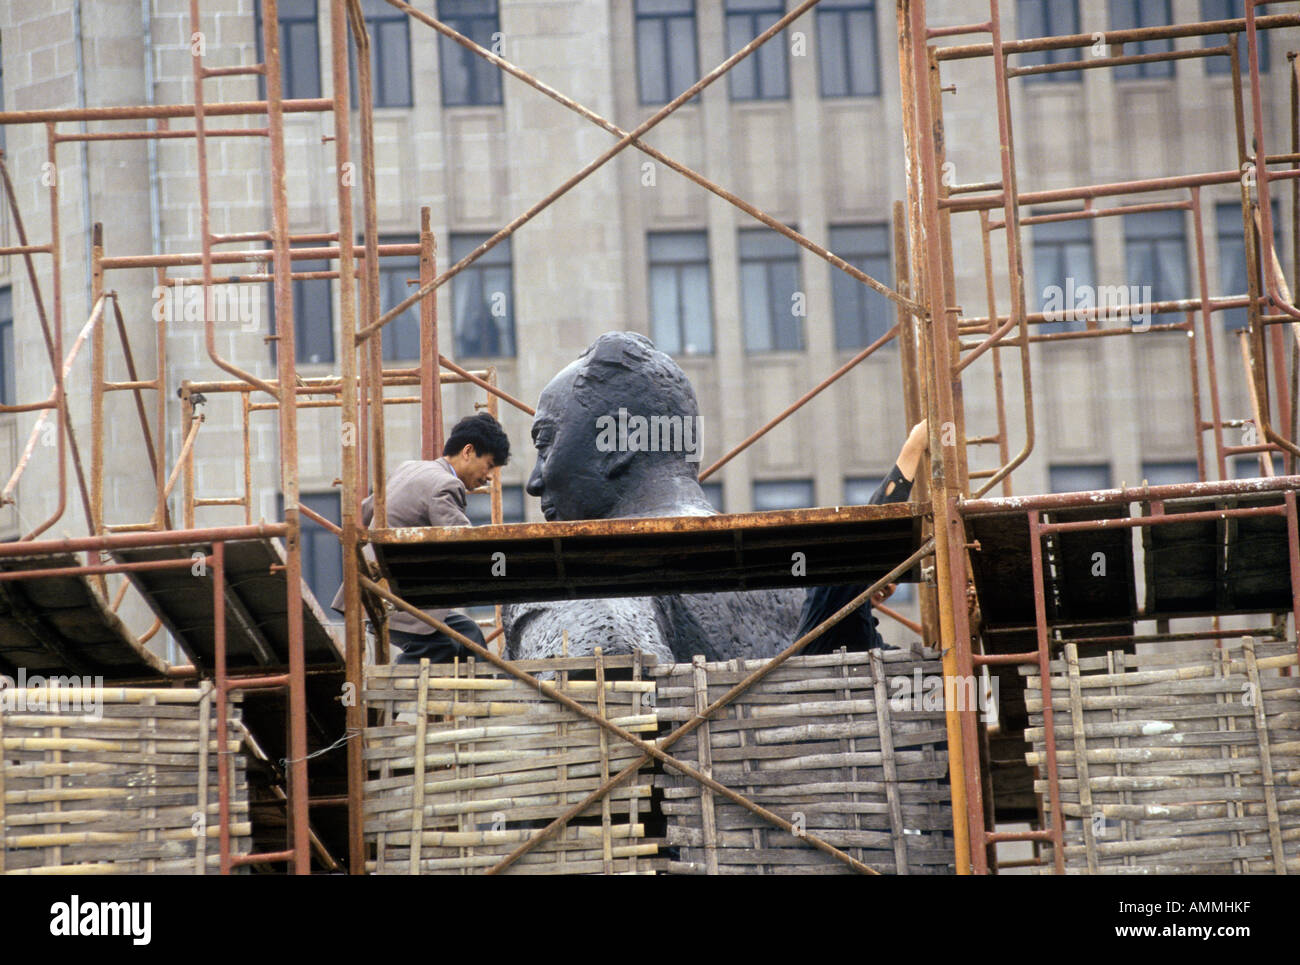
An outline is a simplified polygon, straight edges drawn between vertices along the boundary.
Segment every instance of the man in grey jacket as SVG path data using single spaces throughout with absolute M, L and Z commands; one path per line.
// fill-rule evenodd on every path
M 386 482 L 388 527 L 465 526 L 473 525 L 466 514 L 467 492 L 486 483 L 492 470 L 506 465 L 509 458 L 509 440 L 498 421 L 488 413 L 481 413 L 461 419 L 453 428 L 444 445 L 444 457 L 434 461 L 412 460 L 401 463 Z M 389 640 L 402 651 L 394 663 L 414 664 L 427 657 L 433 664 L 471 655 L 466 647 L 408 614 L 393 611 L 389 616 Z M 477 624 L 462 612 L 445 609 L 423 611 L 484 646 L 484 638 Z M 369 526 L 373 517 L 373 496 L 368 496 L 362 504 L 364 525 Z M 331 608 L 343 613 L 343 594 L 341 586 Z

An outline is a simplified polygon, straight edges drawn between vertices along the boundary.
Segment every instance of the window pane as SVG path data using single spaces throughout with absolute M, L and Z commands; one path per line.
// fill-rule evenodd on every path
M 1055 465 L 1049 467 L 1049 487 L 1051 492 L 1056 493 L 1085 491 L 1107 489 L 1111 487 L 1111 476 L 1109 463 L 1095 465 Z
M 376 106 L 391 107 L 408 107 L 412 105 L 409 55 L 410 51 L 408 21 L 404 17 L 396 21 L 389 21 L 379 24 L 377 30 L 372 27 L 374 49 L 373 53 L 378 63 L 376 78 L 382 78 L 382 83 L 375 83 Z
M 1201 19 L 1207 21 L 1234 19 L 1241 19 L 1245 16 L 1243 0 L 1201 0 Z M 1257 49 L 1260 72 L 1267 72 L 1269 68 L 1269 35 L 1273 31 L 1257 31 Z M 1206 71 L 1210 74 L 1229 74 L 1231 69 L 1228 56 L 1216 56 L 1206 59 Z M 1246 32 L 1235 33 L 1242 74 L 1248 75 L 1248 58 L 1246 46 Z M 1203 37 L 1203 45 L 1209 47 L 1223 46 L 1229 42 L 1229 35 L 1220 34 Z M 1264 10 L 1257 10 L 1257 16 L 1265 14 Z
M 845 96 L 849 94 L 849 57 L 847 48 L 850 41 L 843 31 L 842 18 L 838 12 L 818 9 L 817 18 L 820 78 L 822 95 L 828 97 Z
M 784 510 L 811 507 L 813 503 L 813 484 L 811 480 L 791 480 L 774 482 L 754 482 L 754 511 Z
M 653 341 L 660 350 L 670 355 L 681 354 L 681 339 L 678 314 L 679 294 L 677 271 L 671 267 L 655 267 L 650 270 L 651 322 Z
M 327 604 L 342 582 L 342 558 L 340 544 L 336 536 L 304 513 L 301 517 L 301 536 L 303 577 L 317 600 Z M 300 503 L 336 524 L 340 522 L 340 498 L 338 492 L 300 493 Z M 283 518 L 284 506 L 283 494 L 278 499 L 280 514 Z M 342 618 L 327 608 L 327 613 L 336 620 Z
M 1144 480 L 1151 486 L 1177 484 L 1198 481 L 1198 469 L 1196 461 L 1142 462 L 1142 472 Z
M 751 351 L 764 351 L 772 348 L 766 272 L 762 263 L 741 264 L 742 306 L 746 348 Z
M 524 497 L 523 488 L 518 485 L 502 485 L 502 523 L 516 523 L 524 521 Z M 474 493 L 468 495 L 466 513 L 472 525 L 486 525 L 491 523 L 491 497 L 489 493 Z
M 647 104 L 666 103 L 669 98 L 667 93 L 668 73 L 666 50 L 663 45 L 663 22 L 657 18 L 637 20 L 637 55 L 641 102 Z
M 439 35 L 439 56 L 444 106 L 495 105 L 502 103 L 500 70 L 445 36 Z M 500 32 L 496 0 L 439 0 L 437 10 L 440 19 L 481 46 L 493 49 L 494 35 Z
M 16 366 L 14 340 L 14 327 L 12 301 L 12 289 L 5 288 L 0 291 L 0 404 L 12 405 L 16 403 Z
M 716 512 L 721 513 L 725 512 L 724 505 L 724 492 L 722 483 L 714 482 L 707 482 L 700 484 L 704 495 Z
M 695 21 L 693 14 L 688 17 L 675 17 L 668 21 L 668 79 L 669 89 L 664 92 L 664 102 L 690 87 L 698 78 L 699 72 L 696 60 Z
M 756 59 L 751 55 L 737 63 L 728 71 L 730 96 L 734 100 L 756 99 L 759 95 L 757 83 L 758 71 Z M 727 51 L 729 55 L 740 49 L 753 39 L 749 16 L 730 16 L 726 17 Z
M 1018 35 L 1021 40 L 1047 36 L 1076 34 L 1080 32 L 1077 0 L 1017 0 Z M 1039 51 L 1020 55 L 1012 61 L 1020 66 L 1030 66 L 1076 61 L 1082 58 L 1081 48 L 1076 49 Z M 1025 79 L 1027 83 L 1076 82 L 1081 81 L 1081 72 L 1077 70 L 1028 75 Z
M 775 348 L 782 350 L 798 350 L 802 348 L 802 319 L 794 314 L 794 296 L 799 287 L 798 261 L 769 262 L 769 271 L 772 313 L 775 324 Z
M 321 96 L 317 26 L 314 18 L 308 23 L 298 23 L 282 24 L 282 49 L 287 60 L 283 96 L 287 98 L 315 98 Z
M 687 266 L 681 269 L 681 301 L 683 317 L 684 350 L 685 354 L 712 354 L 712 333 L 710 281 L 708 268 L 706 264 Z
M 512 287 L 512 273 L 510 265 L 510 239 L 506 239 L 452 279 L 452 295 L 457 356 L 511 356 L 515 355 L 513 320 Z M 468 235 L 453 235 L 451 239 L 451 257 L 453 262 L 460 261 L 490 237 L 483 234 Z
M 411 361 L 419 359 L 419 303 L 415 303 L 382 329 L 383 358 L 388 361 Z M 408 284 L 408 280 L 416 280 L 419 276 L 419 256 L 389 256 L 380 258 L 381 311 L 385 313 L 409 296 L 415 289 Z M 418 237 L 384 237 L 380 239 L 381 244 L 418 243 Z
M 844 497 L 846 505 L 867 505 L 875 491 L 882 481 L 884 477 L 849 477 L 844 480 Z
M 886 298 L 837 268 L 831 267 L 832 290 L 835 319 L 837 349 L 862 348 L 879 338 L 888 329 L 892 312 Z M 884 225 L 832 226 L 829 232 L 829 244 L 832 251 L 863 272 L 886 283 L 891 280 L 890 237 L 888 229 Z

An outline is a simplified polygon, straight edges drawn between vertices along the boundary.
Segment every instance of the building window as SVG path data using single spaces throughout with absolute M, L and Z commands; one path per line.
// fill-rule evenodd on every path
M 809 480 L 787 480 L 783 481 L 773 481 L 753 482 L 753 505 L 755 511 L 789 510 L 813 506 L 813 482 Z
M 880 94 L 878 38 L 876 28 L 875 0 L 821 0 L 816 9 L 817 38 L 819 57 L 820 89 L 823 97 L 871 96 Z
M 1032 236 L 1034 275 L 1039 297 L 1038 310 L 1053 317 L 1036 328 L 1039 333 L 1086 329 L 1086 319 L 1074 317 L 1076 309 L 1085 309 L 1095 304 L 1096 295 L 1091 221 L 1086 218 L 1065 221 L 1041 223 L 1032 226 Z
M 700 484 L 701 488 L 706 499 L 715 511 L 719 513 L 725 513 L 725 504 L 723 483 L 719 482 L 706 482 Z
M 1064 493 L 1111 489 L 1111 472 L 1109 464 L 1093 464 L 1075 465 L 1064 464 L 1049 466 L 1049 490 L 1053 493 Z
M 1180 461 L 1142 462 L 1142 475 L 1147 485 L 1154 486 L 1179 484 L 1199 481 L 1199 472 L 1197 463 L 1194 459 Z
M 752 352 L 779 350 L 799 350 L 803 349 L 802 316 L 797 314 L 800 293 L 799 247 L 785 236 L 764 228 L 740 230 L 739 237 L 740 277 L 742 292 L 742 307 L 746 349 Z
M 372 87 L 374 106 L 379 108 L 408 107 L 413 106 L 411 79 L 409 20 L 406 14 L 382 0 L 362 0 L 362 8 L 370 39 Z M 352 101 L 354 105 L 359 104 L 359 91 L 355 60 L 355 45 L 349 30 L 349 55 Z
M 783 31 L 782 36 L 773 37 L 729 70 L 730 95 L 732 100 L 749 100 L 782 99 L 788 97 L 787 43 Z M 725 21 L 728 52 L 733 53 L 741 49 L 785 14 L 784 4 L 779 0 L 725 0 Z
M 338 537 L 305 514 L 301 514 L 302 575 L 317 600 L 326 603 L 332 600 L 342 581 L 342 553 Z M 300 503 L 321 516 L 337 524 L 341 522 L 340 495 L 336 490 L 315 493 L 299 492 Z M 281 520 L 284 514 L 284 494 L 278 494 L 278 507 Z M 331 611 L 327 611 L 332 618 L 343 619 Z
M 1245 18 L 1244 0 L 1201 0 L 1201 20 L 1212 21 Z M 1267 72 L 1269 68 L 1269 49 L 1268 38 L 1270 31 L 1258 30 L 1257 35 L 1257 51 L 1260 72 Z M 1206 59 L 1206 70 L 1208 74 L 1228 74 L 1232 71 L 1228 56 L 1215 56 Z M 1248 60 L 1246 46 L 1246 32 L 1243 30 L 1235 35 L 1242 75 L 1248 76 Z M 1209 47 L 1227 45 L 1230 36 L 1220 34 L 1203 37 L 1203 45 Z M 1257 17 L 1265 12 L 1257 11 Z
M 512 282 L 511 238 L 506 238 L 452 279 L 452 298 L 456 357 L 513 357 L 515 353 Z M 453 264 L 466 257 L 491 236 L 486 234 L 452 234 L 451 239 L 451 260 Z
M 524 521 L 524 493 L 521 485 L 502 485 L 502 523 L 519 523 Z M 466 514 L 472 525 L 486 525 L 491 523 L 491 496 L 487 493 L 472 493 L 467 496 Z
M 1227 297 L 1248 295 L 1248 278 L 1243 229 L 1242 208 L 1240 202 L 1225 202 L 1215 205 L 1216 233 L 1219 258 L 1219 288 L 1221 295 Z M 1244 306 L 1220 312 L 1225 327 L 1230 331 L 1245 328 L 1249 322 L 1248 308 Z M 1282 238 L 1277 205 L 1275 201 L 1272 205 L 1274 236 L 1274 246 L 1281 261 L 1282 253 Z M 1265 292 L 1262 273 L 1263 253 L 1259 252 L 1261 271 L 1258 291 Z
M 1262 476 L 1262 469 L 1260 457 L 1263 453 L 1258 455 L 1243 455 L 1234 457 L 1230 464 L 1234 479 L 1255 478 Z M 1283 455 L 1274 452 L 1271 457 L 1274 475 L 1279 476 L 1284 474 Z
M 443 106 L 498 105 L 502 103 L 502 72 L 494 65 L 444 35 L 439 35 L 439 56 Z M 490 49 L 501 39 L 497 0 L 437 0 L 437 18 L 481 46 Z
M 698 77 L 694 0 L 636 0 L 635 9 L 638 80 L 640 103 L 649 105 L 666 103 L 693 84 Z
M 0 288 L 0 404 L 9 405 L 16 405 L 16 372 L 14 338 L 14 319 L 12 301 L 12 288 Z
M 1170 0 L 1110 0 L 1110 28 L 1115 31 L 1146 27 L 1167 26 L 1171 24 Z M 1125 65 L 1114 68 L 1116 78 L 1121 80 L 1138 78 L 1173 77 L 1174 65 L 1172 61 L 1164 60 Z M 1124 55 L 1150 54 L 1171 51 L 1173 47 L 1171 39 L 1166 38 L 1124 44 Z
M 649 267 L 650 310 L 652 337 L 659 349 L 671 355 L 707 355 L 713 352 L 710 277 L 706 232 L 664 232 L 649 234 L 647 240 Z
M 282 84 L 282 96 L 286 99 L 319 98 L 322 93 L 316 0 L 280 0 L 278 7 Z M 261 3 L 254 3 L 257 33 L 257 46 L 259 61 L 265 62 L 265 52 L 261 14 Z M 259 94 L 265 99 L 265 77 L 259 77 Z
M 1184 216 L 1181 210 L 1142 213 L 1124 216 L 1125 251 L 1131 302 L 1166 301 L 1186 297 L 1189 291 Z
M 407 282 L 420 279 L 419 254 L 381 257 L 379 261 L 379 276 L 381 313 L 386 313 L 415 291 Z M 383 357 L 385 361 L 403 361 L 418 360 L 420 356 L 420 305 L 418 301 L 382 329 Z M 418 236 L 380 238 L 381 244 L 403 244 L 418 243 Z
M 295 355 L 297 364 L 324 364 L 334 362 L 334 324 L 331 280 L 326 278 L 303 278 L 292 281 L 292 292 L 294 319 Z M 295 274 L 330 271 L 331 267 L 329 260 L 294 260 L 291 267 Z M 277 329 L 274 296 L 268 289 L 270 327 L 273 335 Z M 272 360 L 276 362 L 278 341 L 272 340 Z
M 884 335 L 891 325 L 892 311 L 889 299 L 831 265 L 831 283 L 835 318 L 836 348 L 842 350 L 858 349 L 865 347 Z M 861 271 L 888 284 L 891 279 L 890 229 L 885 223 L 872 225 L 832 226 L 829 230 L 829 246 L 831 251 Z
M 1053 36 L 1080 34 L 1077 0 L 1018 0 L 1018 31 L 1020 39 L 1030 39 Z M 1082 59 L 1081 48 L 1038 51 L 1019 55 L 1017 66 L 1029 66 L 1074 62 Z M 1032 74 L 1025 77 L 1026 82 L 1077 82 L 1081 80 L 1081 71 L 1075 70 Z

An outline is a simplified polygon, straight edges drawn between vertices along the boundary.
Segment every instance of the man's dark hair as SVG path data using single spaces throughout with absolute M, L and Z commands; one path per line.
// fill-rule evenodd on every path
M 497 420 L 488 413 L 484 412 L 463 418 L 455 424 L 444 445 L 443 456 L 451 456 L 460 451 L 468 444 L 472 445 L 477 455 L 482 456 L 490 453 L 494 458 L 496 466 L 504 466 L 508 463 L 510 448 L 508 437 Z

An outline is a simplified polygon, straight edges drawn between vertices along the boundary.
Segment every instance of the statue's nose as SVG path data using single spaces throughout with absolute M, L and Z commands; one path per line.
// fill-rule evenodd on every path
M 536 497 L 540 497 L 543 491 L 543 487 L 541 470 L 541 460 L 538 459 L 530 475 L 526 485 L 526 492 L 531 496 Z

